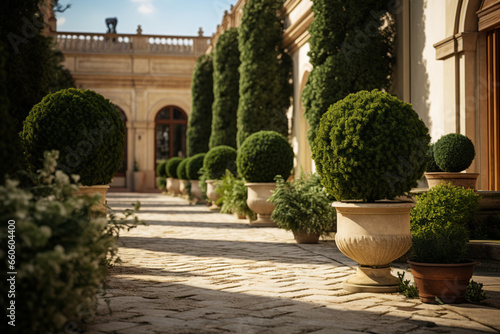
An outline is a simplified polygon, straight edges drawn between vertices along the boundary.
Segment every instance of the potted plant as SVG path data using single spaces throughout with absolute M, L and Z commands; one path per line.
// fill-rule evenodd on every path
M 116 107 L 101 95 L 93 91 L 70 88 L 50 94 L 43 98 L 41 102 L 35 105 L 24 122 L 21 136 L 29 168 L 32 173 L 43 168 L 43 155 L 45 151 L 56 150 L 60 151 L 60 160 L 57 168 L 68 174 L 79 174 L 82 185 L 79 192 L 92 193 L 100 193 L 102 197 L 102 213 L 106 214 L 105 201 L 105 196 L 110 183 L 113 177 L 120 168 L 123 160 L 125 140 L 125 128 L 119 112 Z
M 317 243 L 321 235 L 325 235 L 330 232 L 334 231 L 336 223 L 336 211 L 331 205 L 332 200 L 328 196 L 323 187 L 317 174 L 310 174 L 302 173 L 299 178 L 290 181 L 286 181 L 280 176 L 276 177 L 276 190 L 268 200 L 276 206 L 271 217 L 278 227 L 288 230 L 293 232 L 295 239 L 298 243 Z
M 354 93 L 332 105 L 322 117 L 315 141 L 312 149 L 317 171 L 328 194 L 338 200 L 332 204 L 337 209 L 337 232 L 335 238 L 337 247 L 347 256 L 359 263 L 356 274 L 350 277 L 344 282 L 343 287 L 351 292 L 398 292 L 398 279 L 390 273 L 390 263 L 406 253 L 411 245 L 410 222 L 410 210 L 415 205 L 411 202 L 393 201 L 394 198 L 407 194 L 416 184 L 423 174 L 427 163 L 425 158 L 430 139 L 427 127 L 410 105 L 387 93 L 374 90 Z
M 245 185 L 245 181 L 233 175 L 230 171 L 226 170 L 226 174 L 216 183 L 217 191 L 221 196 L 218 201 L 221 203 L 221 212 L 235 214 L 240 219 L 248 218 L 250 222 L 257 219 L 256 213 L 249 208 L 247 203 L 248 193 L 247 187 Z
M 478 262 L 467 260 L 469 235 L 467 224 L 474 219 L 474 214 L 477 209 L 480 198 L 473 190 L 446 184 L 439 184 L 427 192 L 417 196 L 417 203 L 411 212 L 411 233 L 413 237 L 413 243 L 410 255 L 410 265 L 419 293 L 421 301 L 425 303 L 435 303 L 437 298 L 444 303 L 459 303 L 464 301 L 466 288 L 473 273 L 473 268 Z
M 166 171 L 166 166 L 167 160 L 161 160 L 157 165 L 156 171 L 157 179 L 157 185 L 158 187 L 162 192 L 166 190 L 166 176 L 167 178 Z
M 186 167 L 188 160 L 188 158 L 183 158 L 177 167 L 176 173 L 179 180 L 179 192 L 183 195 L 187 196 L 188 194 L 188 182 L 189 184 Z
M 471 165 L 475 157 L 475 149 L 471 140 L 467 137 L 461 134 L 456 133 L 452 133 L 441 137 L 435 144 L 431 145 L 429 161 L 428 167 L 425 176 L 428 182 L 430 188 L 442 183 L 450 183 L 467 188 L 476 189 L 477 179 L 480 173 L 460 173 Z
M 274 180 L 277 175 L 279 175 L 286 179 L 290 176 L 293 165 L 293 160 L 294 156 L 292 148 L 284 136 L 274 131 L 259 131 L 249 136 L 244 142 L 239 149 L 237 157 L 237 165 L 239 174 L 242 176 L 248 189 L 248 196 L 247 203 L 250 209 L 257 213 L 257 219 L 249 224 L 252 226 L 264 227 L 269 226 L 275 227 L 276 225 L 271 219 L 271 214 L 274 209 L 274 204 L 267 201 L 276 186 Z
M 206 153 L 199 153 L 187 159 L 189 160 L 186 165 L 187 177 L 191 184 L 190 191 L 191 195 L 198 201 L 202 201 L 203 199 L 202 193 L 199 184 L 200 170 L 203 166 L 204 160 Z
M 221 197 L 216 191 L 216 183 L 218 179 L 222 177 L 227 169 L 236 174 L 236 165 L 235 161 L 237 155 L 236 150 L 232 147 L 224 145 L 213 147 L 205 156 L 203 166 L 204 173 L 207 173 L 206 188 L 206 194 L 208 198 L 212 203 L 211 210 L 219 210 L 219 206 L 215 202 Z
M 183 158 L 177 157 L 173 157 L 168 160 L 166 166 L 165 166 L 167 177 L 167 181 L 166 185 L 168 193 L 172 194 L 170 195 L 175 195 L 180 193 L 179 179 L 177 177 L 177 168 L 180 163 L 181 163 L 182 159 Z
M 134 181 L 134 191 L 138 192 L 142 192 L 144 190 L 144 186 L 145 174 L 144 172 L 140 170 L 138 163 L 134 159 L 134 175 L 133 173 Z

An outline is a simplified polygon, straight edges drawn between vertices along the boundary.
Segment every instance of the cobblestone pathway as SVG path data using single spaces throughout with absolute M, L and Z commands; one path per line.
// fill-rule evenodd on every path
M 124 209 L 137 199 L 142 203 L 140 218 L 149 223 L 122 235 L 120 242 L 120 256 L 124 263 L 110 270 L 106 295 L 100 297 L 100 304 L 97 317 L 88 329 L 89 333 L 318 333 L 460 333 L 497 332 L 494 328 L 500 329 L 500 310 L 483 306 L 467 306 L 462 310 L 455 307 L 422 304 L 417 299 L 409 299 L 397 294 L 348 293 L 341 288 L 341 282 L 354 271 L 351 266 L 356 265 L 339 252 L 332 241 L 322 242 L 318 245 L 296 245 L 291 233 L 274 228 L 250 228 L 246 222 L 229 215 L 210 212 L 204 205 L 190 206 L 182 199 L 153 194 L 110 193 L 107 200 L 114 209 Z M 480 312 L 484 318 L 470 320 L 472 309 Z M 112 313 L 110 314 L 104 300 L 108 300 Z

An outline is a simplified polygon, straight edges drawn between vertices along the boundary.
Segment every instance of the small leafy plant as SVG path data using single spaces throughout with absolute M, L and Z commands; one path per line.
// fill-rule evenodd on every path
M 399 292 L 408 298 L 419 298 L 419 293 L 417 287 L 413 284 L 412 284 L 410 280 L 405 279 L 405 272 L 397 272 L 399 285 Z
M 230 171 L 226 170 L 225 175 L 217 183 L 217 187 L 216 191 L 223 196 L 217 200 L 217 204 L 222 206 L 220 212 L 225 213 L 234 213 L 248 217 L 251 221 L 257 219 L 257 215 L 247 206 L 247 200 L 248 192 L 244 180 L 240 179 L 233 175 Z
M 483 289 L 483 284 L 471 280 L 467 286 L 466 291 L 465 298 L 467 302 L 472 303 L 478 303 L 487 298 L 485 293 Z

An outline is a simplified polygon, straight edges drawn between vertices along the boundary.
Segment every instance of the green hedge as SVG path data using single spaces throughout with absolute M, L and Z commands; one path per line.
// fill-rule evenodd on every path
M 188 178 L 186 167 L 188 162 L 189 158 L 184 158 L 178 165 L 176 170 L 177 178 L 184 180 L 187 180 Z
M 313 0 L 312 10 L 314 14 L 314 19 L 309 27 L 310 37 L 310 50 L 308 54 L 313 67 L 302 94 L 302 100 L 305 110 L 305 117 L 311 127 L 308 133 L 309 144 L 312 146 L 319 124 L 322 115 L 328 110 L 329 106 L 350 94 L 361 90 L 386 89 L 390 87 L 393 62 L 393 49 L 394 31 L 392 20 L 388 24 L 384 19 L 391 9 L 386 7 L 389 3 L 385 0 L 363 0 L 348 2 L 343 1 Z
M 159 177 L 166 177 L 166 168 L 167 160 L 161 160 L 157 165 L 156 171 L 156 175 Z
M 237 161 L 238 173 L 248 182 L 274 182 L 275 176 L 280 175 L 285 180 L 290 176 L 293 165 L 294 152 L 292 148 L 285 137 L 278 133 L 273 131 L 260 131 L 249 136 L 245 141 L 238 151 Z
M 199 153 L 188 159 L 188 162 L 186 166 L 187 174 L 187 178 L 190 180 L 198 180 L 200 176 L 200 170 L 203 166 L 204 160 L 206 154 L 204 153 Z
M 125 142 L 125 127 L 117 108 L 101 95 L 93 91 L 70 88 L 46 96 L 41 102 L 34 106 L 25 121 L 21 136 L 30 170 L 34 172 L 43 167 L 43 151 L 58 150 L 61 156 L 59 167 L 68 174 L 80 174 L 82 184 L 87 186 L 109 184 L 115 174 L 122 166 Z
M 198 58 L 195 66 L 193 72 L 191 87 L 192 110 L 189 116 L 187 132 L 187 156 L 190 157 L 198 153 L 203 153 L 208 151 L 208 146 L 211 132 L 212 114 L 212 105 L 214 100 L 213 91 L 213 61 L 211 55 L 203 55 Z
M 239 84 L 240 76 L 238 71 L 240 64 L 240 55 L 238 47 L 238 28 L 231 28 L 223 33 L 219 38 L 216 45 L 214 55 L 214 95 L 212 127 L 209 145 L 209 148 L 224 145 L 236 147 L 237 119 L 236 121 L 239 97 Z
M 177 178 L 177 168 L 183 159 L 179 157 L 173 157 L 168 160 L 166 166 L 166 173 L 167 177 L 173 178 Z
M 210 179 L 218 179 L 224 175 L 226 170 L 230 171 L 234 174 L 236 174 L 236 163 L 237 151 L 233 147 L 221 145 L 223 146 L 213 147 L 205 156 L 203 166 L 204 170 L 209 178 Z
M 290 104 L 290 99 L 292 92 L 291 80 L 292 66 L 291 58 L 284 51 L 282 46 L 283 24 L 283 18 L 277 16 L 284 2 L 283 0 L 249 0 L 244 7 L 241 24 L 239 28 L 240 68 L 239 102 L 237 116 L 237 143 L 239 148 L 248 136 L 261 130 L 273 130 L 286 136 L 288 132 L 288 120 L 286 114 Z
M 387 93 L 374 90 L 370 92 L 362 91 L 350 95 L 330 107 L 323 117 L 313 147 L 313 158 L 327 192 L 338 200 L 361 200 L 371 202 L 382 199 L 392 199 L 409 191 L 417 185 L 417 180 L 421 178 L 427 165 L 426 155 L 430 138 L 427 127 L 410 105 Z

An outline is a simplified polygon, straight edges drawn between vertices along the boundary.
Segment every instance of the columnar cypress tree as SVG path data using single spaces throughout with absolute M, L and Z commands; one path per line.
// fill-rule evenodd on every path
M 189 157 L 199 153 L 204 153 L 208 151 L 208 145 L 211 131 L 212 113 L 212 106 L 214 98 L 213 93 L 213 62 L 212 55 L 201 55 L 198 59 L 194 68 L 191 87 L 192 108 L 188 123 L 187 136 L 187 156 Z
M 288 121 L 286 113 L 289 106 L 292 87 L 290 83 L 291 75 L 291 59 L 282 49 L 283 19 L 278 14 L 285 0 L 249 0 L 245 6 L 240 27 L 239 45 L 241 62 L 240 69 L 240 98 L 238 107 L 237 122 L 238 131 L 237 136 L 238 148 L 250 134 L 262 130 L 273 130 L 287 136 L 288 132 Z
M 221 145 L 226 145 L 236 148 L 236 139 L 237 127 L 236 123 L 239 97 L 239 84 L 240 76 L 238 70 L 240 63 L 240 53 L 238 47 L 238 29 L 232 28 L 222 34 L 219 38 L 215 47 L 214 60 L 214 71 L 213 75 L 214 81 L 214 95 L 212 127 L 209 145 L 209 149 Z
M 390 87 L 393 59 L 392 55 L 394 34 L 392 22 L 386 0 L 361 0 L 355 1 L 333 0 L 313 0 L 313 7 L 314 19 L 309 29 L 310 35 L 310 49 L 309 56 L 313 69 L 310 74 L 301 98 L 305 108 L 305 116 L 310 126 L 308 135 L 309 143 L 312 144 L 322 115 L 326 112 L 329 106 L 348 95 L 361 90 L 386 89 Z

